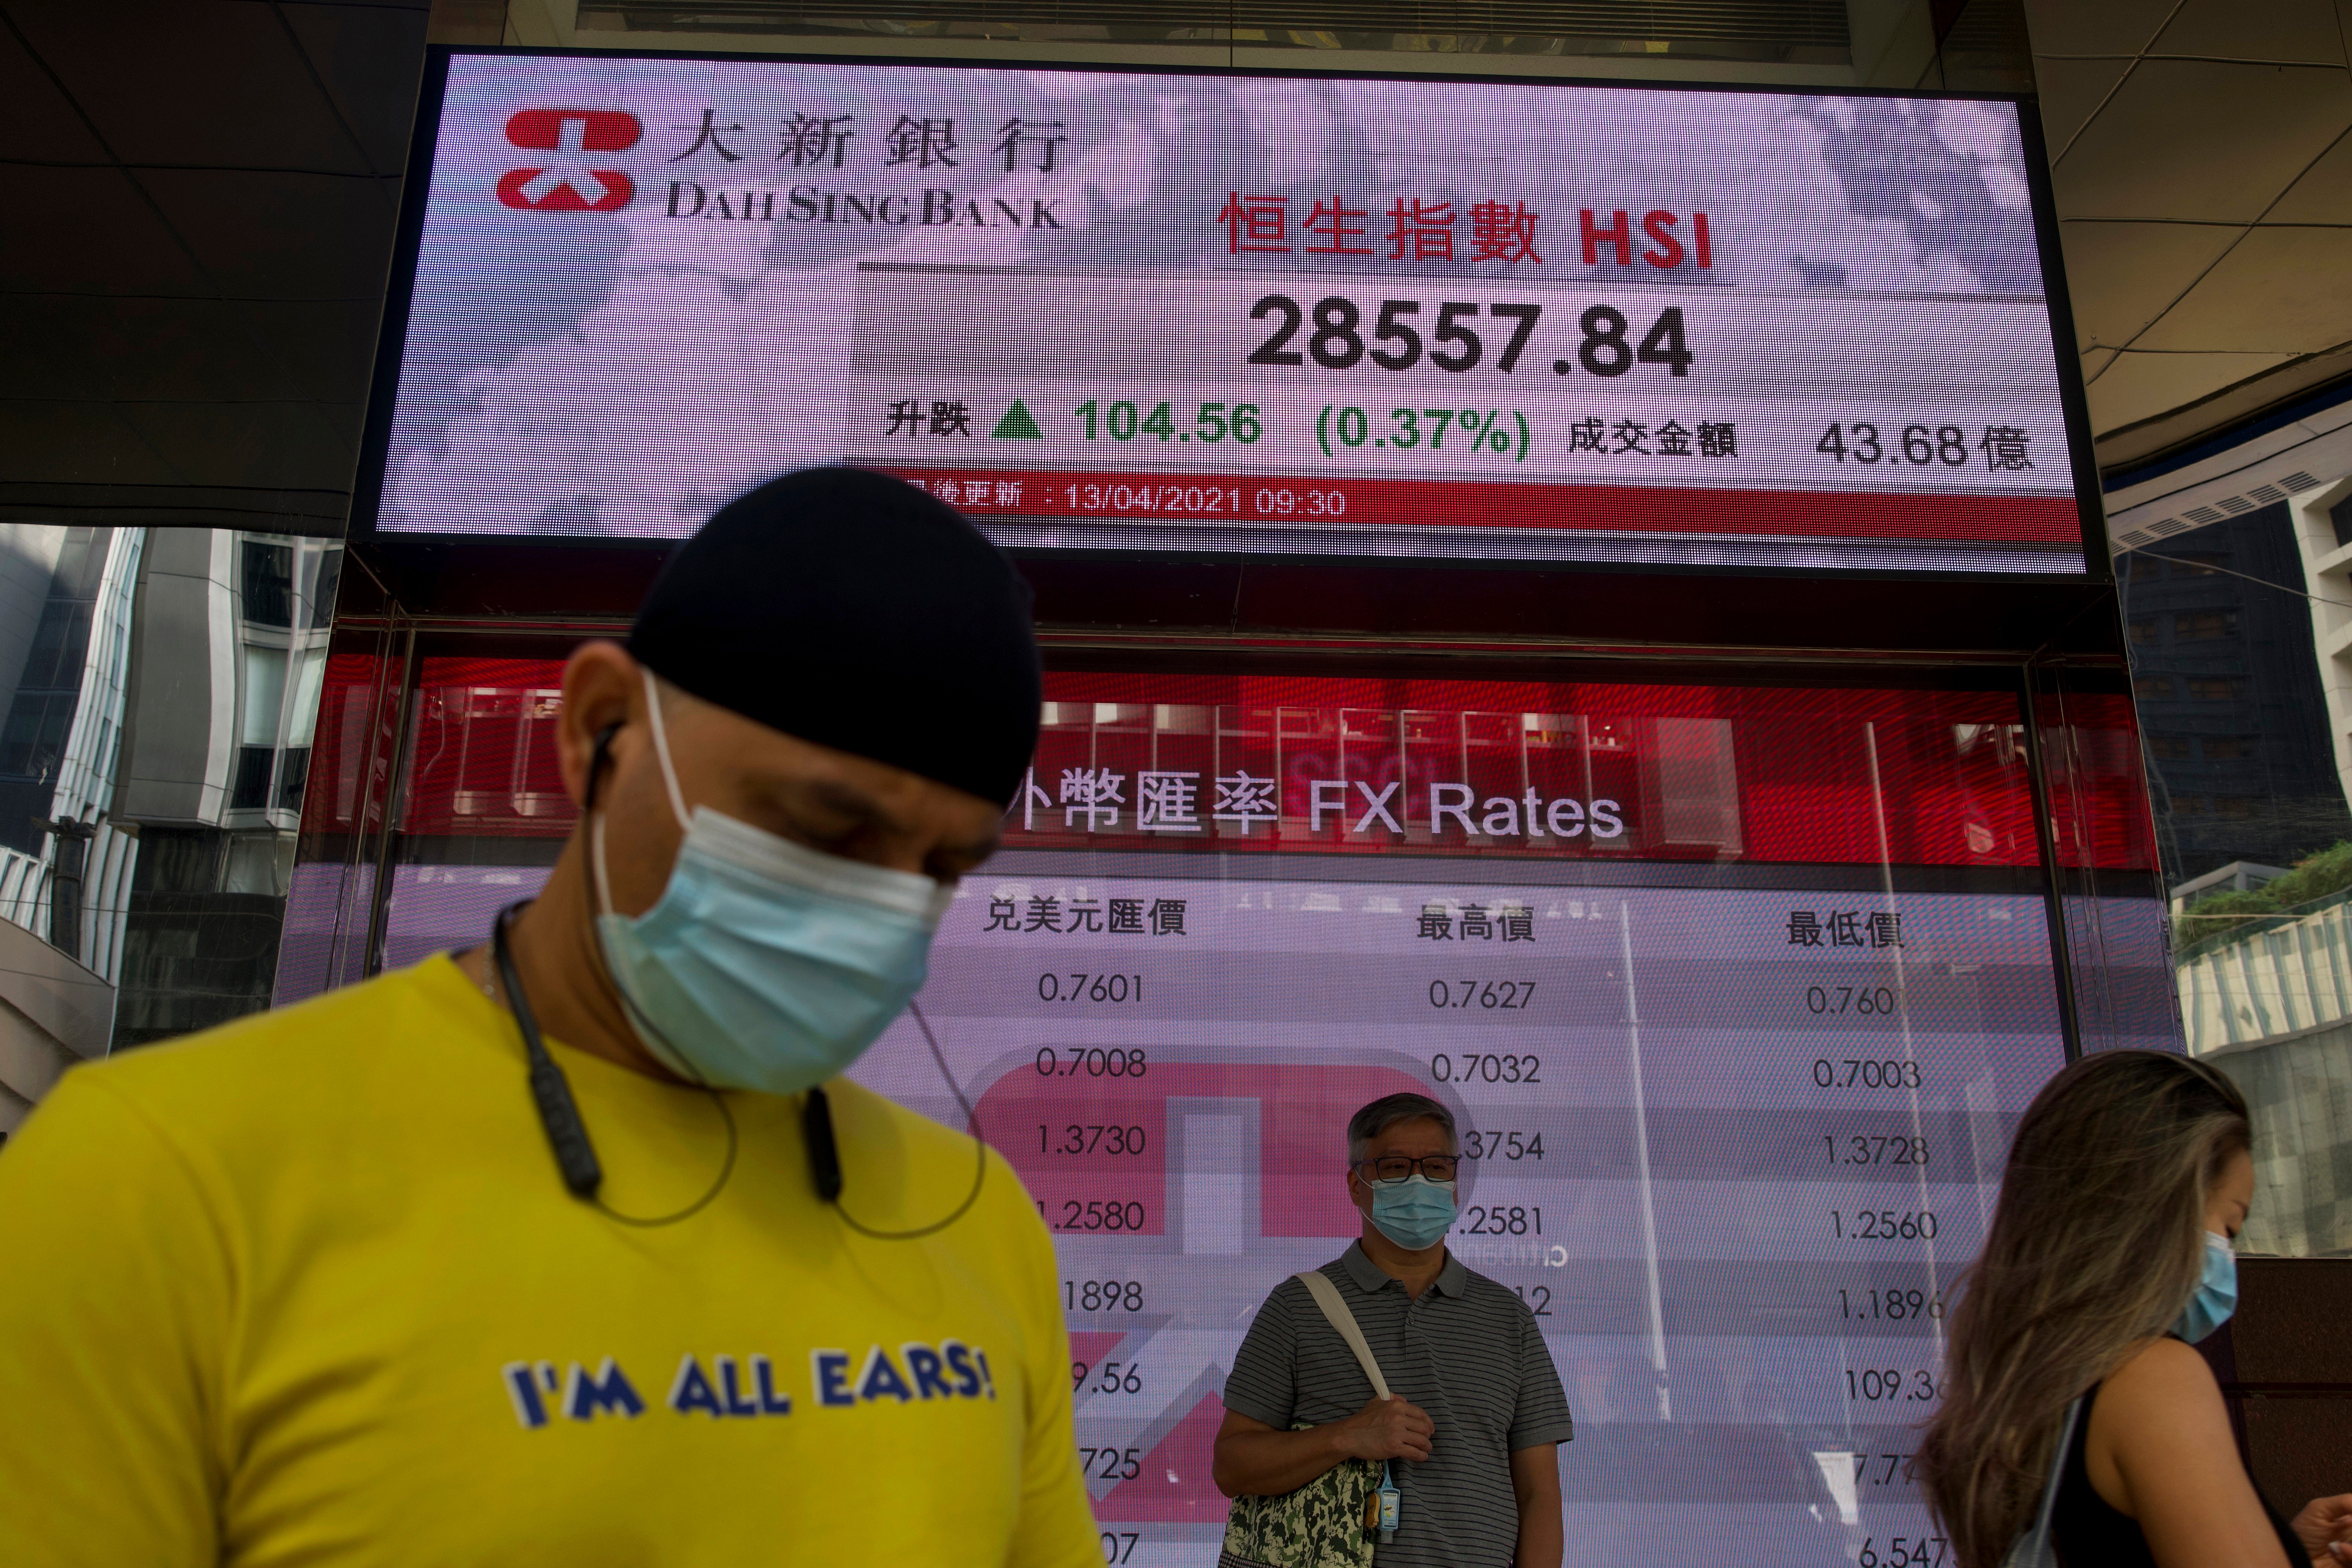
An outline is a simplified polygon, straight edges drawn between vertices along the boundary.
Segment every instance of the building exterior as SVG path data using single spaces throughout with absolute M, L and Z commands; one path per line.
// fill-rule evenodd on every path
M 138 666 L 118 813 L 139 827 L 147 854 L 126 906 L 129 960 L 116 1037 L 124 1046 L 184 1032 L 268 1005 L 318 705 L 341 547 L 309 541 L 206 529 L 160 533 L 140 609 Z
M 2346 948 L 2346 891 L 2330 851 L 2352 837 L 2352 399 L 2340 390 L 2111 487 L 2110 524 L 2156 816 L 2174 912 L 2173 966 L 2188 1047 L 2227 1070 L 2247 1093 L 2256 1117 L 2259 1194 L 2248 1233 L 2250 1249 L 2297 1256 L 2352 1256 L 2352 1069 L 2345 1050 L 2352 1009 L 2352 952 Z
M 0 726 L 0 1128 L 5 1131 L 71 1060 L 203 1026 L 266 1005 L 273 974 L 341 546 L 227 530 L 0 524 L 0 671 L 7 715 Z
M 2283 867 L 2352 835 L 2340 773 L 2339 743 L 2331 740 L 2326 677 L 2317 655 L 2312 610 L 2298 593 L 2268 585 L 2300 583 L 2304 570 L 2294 510 L 2284 500 L 2128 554 L 2118 581 L 2168 872 L 2177 884 L 2241 859 Z

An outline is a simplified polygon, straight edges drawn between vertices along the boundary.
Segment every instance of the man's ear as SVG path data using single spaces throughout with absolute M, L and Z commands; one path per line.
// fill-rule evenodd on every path
M 596 798 L 604 773 L 610 763 L 610 750 L 614 738 L 625 727 L 619 722 L 614 722 L 599 731 L 595 736 L 581 806 L 583 815 L 593 811 Z
M 616 642 L 600 639 L 582 644 L 567 660 L 562 681 L 562 705 L 557 726 L 558 763 L 566 793 L 583 811 L 600 787 L 609 786 L 609 770 L 625 762 L 635 740 L 629 728 L 642 718 L 643 681 L 638 663 Z

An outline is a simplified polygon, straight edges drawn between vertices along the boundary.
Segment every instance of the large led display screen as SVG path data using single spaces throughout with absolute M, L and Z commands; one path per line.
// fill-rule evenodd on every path
M 1024 546 L 1794 568 L 2073 573 L 2084 570 L 2082 516 L 2020 105 L 2001 100 L 1516 83 L 457 53 L 426 103 L 410 229 L 360 516 L 380 531 L 558 539 L 683 537 L 721 500 L 791 467 L 842 461 L 898 472 L 959 505 L 1002 542 Z
M 1108 1561 L 1193 1566 L 1213 1561 L 1225 1507 L 1208 1475 L 1223 1380 L 1258 1303 L 1286 1275 L 1337 1257 L 1359 1226 L 1343 1194 L 1346 1118 L 1375 1096 L 1414 1088 L 1453 1107 L 1472 1158 L 1452 1249 L 1527 1300 L 1562 1376 L 1578 1427 L 1559 1458 L 1571 1562 L 1665 1561 L 1709 1540 L 1762 1564 L 1947 1563 L 1906 1468 L 1933 1402 L 1948 1293 L 1980 1241 L 2015 1117 L 2064 1056 L 2020 703 L 2013 692 L 1186 677 L 1054 671 L 1038 753 L 994 860 L 963 883 L 941 928 L 920 1003 L 955 1089 L 911 1019 L 895 1026 L 856 1070 L 863 1081 L 944 1122 L 975 1125 L 1028 1184 L 1060 1252 L 1079 1439 Z M 553 766 L 554 663 L 426 658 L 409 713 L 412 765 L 383 923 L 389 963 L 478 942 L 496 907 L 533 891 L 573 818 Z M 308 827 L 331 833 L 358 808 L 369 742 L 332 671 Z M 2073 809 L 2105 825 L 2082 848 L 2100 867 L 2147 865 L 2145 818 L 2128 770 L 2086 773 Z M 2160 946 L 2145 972 L 2110 969 L 2104 988 L 2144 996 L 2111 1043 L 2171 1044 Z M 322 900 L 303 869 L 289 910 L 289 965 Z M 2101 920 L 2149 920 L 2154 900 L 2105 899 Z

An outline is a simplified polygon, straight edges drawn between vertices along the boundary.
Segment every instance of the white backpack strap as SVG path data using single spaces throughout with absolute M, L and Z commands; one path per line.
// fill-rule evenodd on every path
M 1339 1331 L 1369 1378 L 1377 1397 L 1386 1400 L 1391 1392 L 1360 1330 L 1335 1284 L 1318 1269 L 1298 1273 L 1296 1278 L 1305 1285 L 1331 1325 Z
M 2052 1543 L 2052 1529 L 2055 1505 L 2077 1426 L 2084 1415 L 2087 1395 L 2072 1401 L 2064 1413 L 2033 1525 L 2021 1534 L 2004 1561 L 2004 1568 L 2055 1568 L 2057 1558 Z

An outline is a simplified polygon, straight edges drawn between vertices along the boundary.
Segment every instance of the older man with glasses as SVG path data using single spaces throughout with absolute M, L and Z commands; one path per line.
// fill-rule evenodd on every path
M 1348 1194 L 1363 1216 L 1360 1237 L 1319 1272 L 1336 1286 L 1391 1391 L 1379 1399 L 1357 1358 L 1300 1279 L 1285 1279 L 1261 1307 L 1226 1384 L 1212 1470 L 1226 1496 L 1276 1496 L 1296 1491 L 1351 1458 L 1386 1463 L 1401 1498 L 1395 1538 L 1375 1546 L 1377 1568 L 1559 1568 L 1564 1549 L 1556 1447 L 1573 1435 L 1562 1385 L 1528 1308 L 1513 1290 L 1466 1268 L 1444 1245 L 1454 1215 L 1459 1148 L 1452 1112 L 1427 1096 L 1401 1092 L 1363 1106 L 1349 1121 Z

